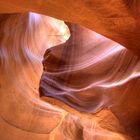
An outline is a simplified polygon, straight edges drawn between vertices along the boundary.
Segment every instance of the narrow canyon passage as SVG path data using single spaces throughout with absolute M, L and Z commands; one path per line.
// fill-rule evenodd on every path
M 0 2 L 0 69 L 0 139 L 5 140 L 18 140 L 16 139 L 27 140 L 91 140 L 95 139 L 100 140 L 140 140 L 140 93 L 140 77 L 139 36 L 139 18 L 137 6 L 139 4 L 137 0 L 128 1 L 116 0 L 116 4 L 112 10 L 110 6 L 114 1 L 107 2 L 91 1 L 78 1 L 72 4 L 72 0 L 67 2 L 63 0 L 55 1 L 42 2 L 40 0 L 32 5 L 31 1 L 26 2 L 20 1 L 21 2 L 7 0 Z M 81 10 L 75 9 L 80 6 Z M 68 5 L 72 6 L 66 10 Z

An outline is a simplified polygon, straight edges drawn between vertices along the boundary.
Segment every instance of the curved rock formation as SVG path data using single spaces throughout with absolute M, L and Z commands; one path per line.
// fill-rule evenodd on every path
M 0 2 L 0 12 L 10 14 L 0 14 L 0 106 L 0 138 L 3 140 L 15 140 L 19 139 L 23 140 L 27 139 L 44 140 L 90 140 L 94 139 L 101 140 L 128 140 L 132 139 L 136 140 L 140 140 L 140 116 L 139 101 L 140 97 L 139 80 L 140 71 L 139 48 L 139 0 L 110 0 L 94 1 L 88 0 L 66 1 L 62 0 L 58 1 L 44 1 L 38 0 L 33 3 L 32 1 L 16 1 L 6 0 Z M 59 18 L 66 21 L 67 26 L 61 21 L 46 16 L 27 12 L 32 11 L 39 13 Z M 95 31 L 109 38 L 106 38 L 94 32 Z M 40 90 L 41 99 L 38 95 Z M 43 69 L 41 62 L 43 59 Z
M 23 0 L 18 1 L 16 0 L 6 0 L 0 2 L 1 8 L 1 12 L 11 13 L 20 12 L 31 11 L 43 14 L 57 18 L 62 20 L 67 21 L 74 23 L 78 23 L 95 31 L 107 37 L 112 39 L 117 42 L 130 49 L 137 54 L 139 54 L 139 49 L 140 41 L 139 43 L 140 37 L 139 39 L 140 34 L 139 13 L 139 8 L 140 4 L 139 0 L 101 0 L 103 1 L 95 0 L 76 0 L 78 1 L 70 0 L 67 1 L 63 0 L 48 0 L 43 1 L 39 0 L 32 2 L 32 0 L 25 1 Z
M 121 122 L 130 133 L 139 133 L 139 117 L 140 111 L 138 107 L 139 105 L 139 93 L 140 91 L 139 86 L 136 85 L 134 92 L 133 89 L 134 83 L 139 83 L 139 79 L 138 79 L 140 66 L 140 60 L 138 56 L 136 56 L 118 44 L 112 41 L 101 36 L 90 30 L 75 24 L 68 24 L 71 32 L 71 36 L 65 43 L 51 48 L 46 51 L 43 62 L 44 66 L 44 72 L 41 78 L 40 89 L 41 95 L 44 95 L 59 99 L 77 110 L 91 113 L 96 112 L 104 108 L 108 108 L 112 110 L 117 116 Z

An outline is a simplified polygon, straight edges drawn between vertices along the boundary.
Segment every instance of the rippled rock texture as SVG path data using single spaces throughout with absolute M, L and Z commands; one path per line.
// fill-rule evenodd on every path
M 34 2 L 30 0 L 26 1 L 21 0 L 17 1 L 6 0 L 0 2 L 0 94 L 0 139 L 5 140 L 18 140 L 16 139 L 27 140 L 91 140 L 95 139 L 100 140 L 140 140 L 140 86 L 140 64 L 139 49 L 140 43 L 139 9 L 139 0 L 107 0 L 97 1 L 87 0 L 67 1 L 63 0 L 45 1 L 38 0 Z M 62 21 L 44 15 L 52 16 L 62 20 Z M 41 13 L 39 14 L 31 13 L 30 11 Z

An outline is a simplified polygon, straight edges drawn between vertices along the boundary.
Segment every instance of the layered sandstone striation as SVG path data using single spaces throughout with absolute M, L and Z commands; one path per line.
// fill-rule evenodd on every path
M 21 0 L 17 1 L 6 0 L 0 2 L 0 94 L 0 138 L 3 140 L 15 140 L 19 139 L 24 140 L 47 140 L 90 140 L 94 139 L 101 140 L 140 140 L 140 110 L 139 108 L 140 90 L 139 83 L 140 67 L 139 48 L 140 44 L 139 6 L 139 0 L 79 0 L 75 1 L 69 0 L 68 1 L 62 0 L 50 0 L 44 1 L 38 0 L 34 2 L 30 0 L 26 1 Z M 51 16 L 63 20 L 61 21 L 47 16 Z

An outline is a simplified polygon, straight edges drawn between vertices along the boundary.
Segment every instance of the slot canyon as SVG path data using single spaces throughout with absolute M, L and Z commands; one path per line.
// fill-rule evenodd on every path
M 140 140 L 140 48 L 140 0 L 47 0 L 0 0 L 0 140 Z

